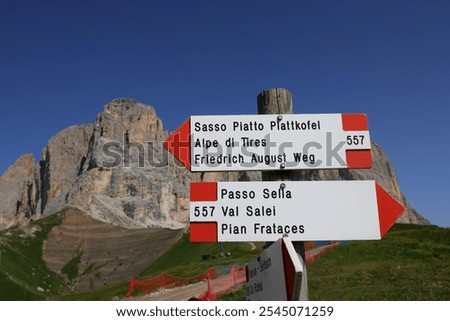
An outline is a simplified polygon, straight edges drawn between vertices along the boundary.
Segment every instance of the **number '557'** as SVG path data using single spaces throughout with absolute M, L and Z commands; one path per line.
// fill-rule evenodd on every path
M 347 144 L 350 145 L 363 145 L 364 143 L 364 135 L 348 135 L 347 138 Z
M 199 216 L 206 217 L 213 217 L 215 206 L 195 206 L 194 209 L 194 213 L 193 213 L 195 217 L 201 217 Z

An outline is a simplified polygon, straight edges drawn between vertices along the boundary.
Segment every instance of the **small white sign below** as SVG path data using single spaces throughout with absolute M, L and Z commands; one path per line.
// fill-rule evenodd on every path
M 263 252 L 255 259 L 249 263 L 247 267 L 248 279 L 245 289 L 248 300 L 255 301 L 290 301 L 307 300 L 307 289 L 302 289 L 302 285 L 306 286 L 306 270 L 303 265 L 290 240 L 286 238 L 281 238 Z

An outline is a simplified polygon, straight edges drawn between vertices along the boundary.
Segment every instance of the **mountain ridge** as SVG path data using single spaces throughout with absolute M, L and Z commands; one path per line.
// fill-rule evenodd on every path
M 214 181 L 261 180 L 261 172 L 228 172 L 192 173 L 188 171 L 163 148 L 163 143 L 170 134 L 163 129 L 163 124 L 153 107 L 129 98 L 121 98 L 110 101 L 97 116 L 93 124 L 77 125 L 68 127 L 51 138 L 47 146 L 43 149 L 41 159 L 36 163 L 32 155 L 24 154 L 0 176 L 0 230 L 16 224 L 23 224 L 32 219 L 38 219 L 67 207 L 77 208 L 99 221 L 131 229 L 149 228 L 156 227 L 179 229 L 187 226 L 189 214 L 189 185 L 191 181 Z M 414 210 L 400 189 L 393 166 L 380 146 L 373 142 L 372 147 L 373 168 L 369 170 L 312 170 L 296 171 L 297 180 L 313 180 L 374 179 L 394 197 L 405 206 L 405 212 L 397 222 L 420 224 L 430 224 L 427 220 Z

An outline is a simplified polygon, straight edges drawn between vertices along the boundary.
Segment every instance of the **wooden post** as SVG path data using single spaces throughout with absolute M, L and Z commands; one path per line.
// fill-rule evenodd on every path
M 289 90 L 282 88 L 273 88 L 262 91 L 257 97 L 258 114 L 274 114 L 278 115 L 287 114 L 292 114 L 293 112 L 292 94 Z M 278 170 L 272 171 L 262 171 L 262 181 L 290 181 L 295 180 L 295 172 L 291 170 Z M 306 265 L 305 247 L 304 242 L 296 241 L 293 244 L 296 251 L 300 256 Z
M 286 114 L 292 114 L 293 112 L 292 97 L 291 92 L 286 89 L 282 88 L 273 88 L 261 92 L 257 97 L 258 114 L 273 114 L 277 115 Z M 290 180 L 294 180 L 294 175 L 293 177 L 292 171 L 274 171 L 262 171 L 262 180 L 265 181 Z

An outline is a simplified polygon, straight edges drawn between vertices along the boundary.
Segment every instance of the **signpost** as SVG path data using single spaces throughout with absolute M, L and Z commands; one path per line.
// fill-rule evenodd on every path
M 269 182 L 203 182 L 191 183 L 190 225 L 191 229 L 190 237 L 192 242 L 263 241 L 274 241 L 287 234 L 292 241 L 321 240 L 367 240 L 380 239 L 388 230 L 403 211 L 403 207 L 377 184 L 373 181 L 288 181 L 280 182 L 273 181 Z
M 191 116 L 165 141 L 164 146 L 189 170 L 193 172 L 262 170 L 262 182 L 191 182 L 190 227 L 191 242 L 253 241 L 277 242 L 248 265 L 249 281 L 246 288 L 249 300 L 290 300 L 307 299 L 306 268 L 300 262 L 305 260 L 303 241 L 336 240 L 365 240 L 380 239 L 390 228 L 405 209 L 374 181 L 295 181 L 295 170 L 326 169 L 364 169 L 372 167 L 371 145 L 366 114 L 292 114 L 292 98 L 290 92 L 284 89 L 277 88 L 261 92 L 258 96 L 258 115 Z M 287 237 L 294 242 L 279 238 Z M 281 266 L 273 263 L 282 261 Z
M 312 169 L 371 168 L 371 146 L 366 114 L 291 114 L 265 115 L 192 116 L 166 140 L 165 145 L 168 150 L 190 170 L 194 172 L 217 171 L 278 170 L 283 169 Z
M 245 288 L 247 299 L 254 301 L 295 301 L 307 299 L 307 291 L 301 292 L 302 283 L 306 283 L 306 271 L 302 262 L 299 256 L 295 251 L 291 241 L 287 238 L 281 238 L 263 252 L 256 258 L 247 264 L 247 271 L 248 281 Z

